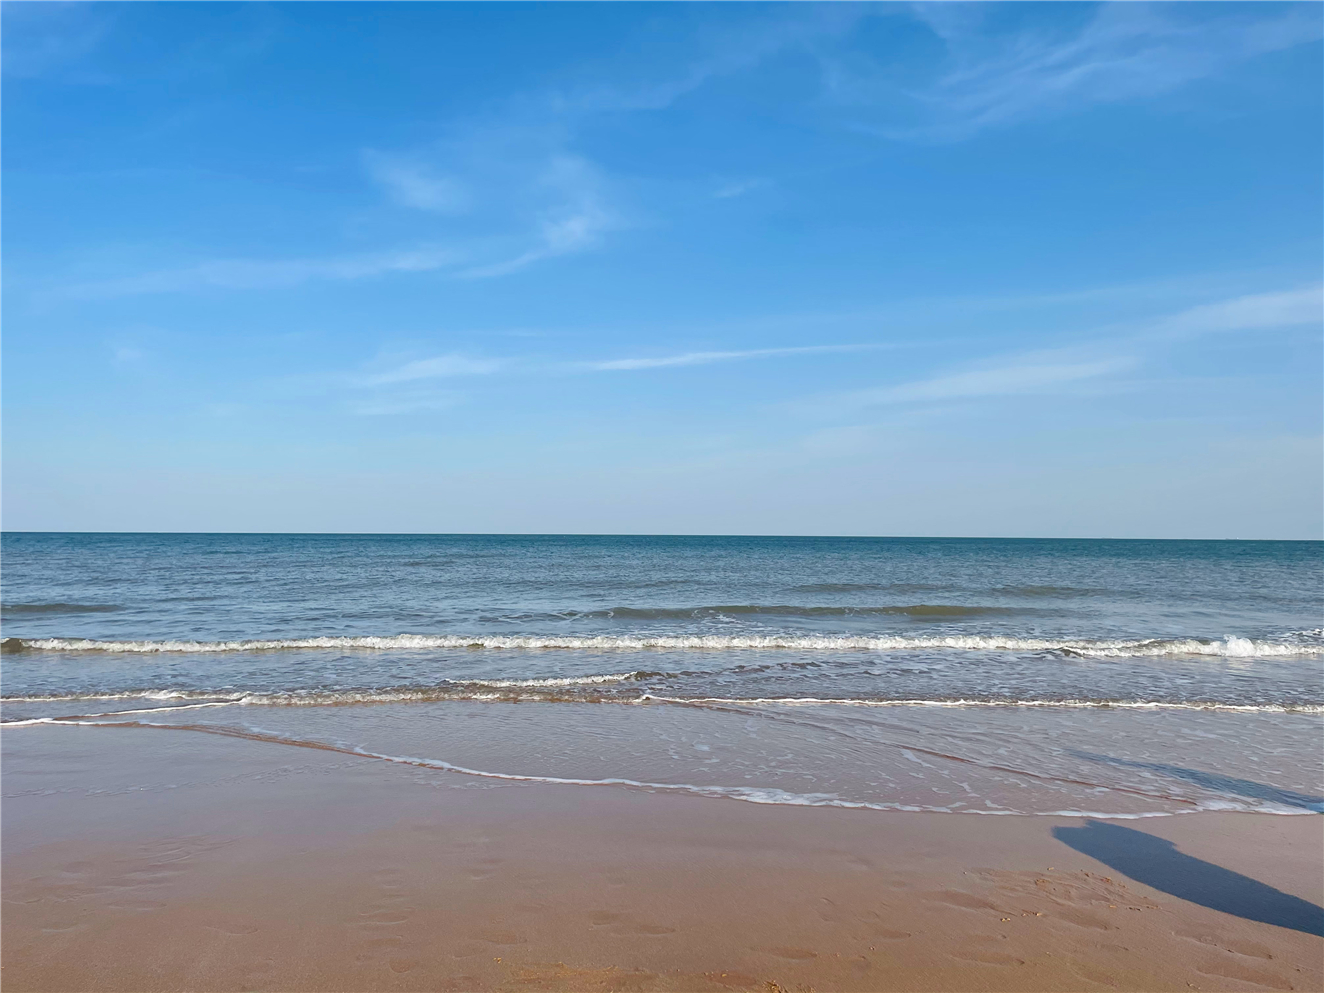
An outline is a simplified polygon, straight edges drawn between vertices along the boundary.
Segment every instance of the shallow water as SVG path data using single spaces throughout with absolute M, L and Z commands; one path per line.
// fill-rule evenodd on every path
M 96 722 L 134 720 L 338 747 L 490 775 L 541 777 L 695 791 L 756 801 L 1010 813 L 1078 811 L 1122 817 L 1210 808 L 1302 813 L 1324 805 L 1324 545 L 1317 543 L 764 538 L 6 534 L 3 538 L 3 697 L 7 723 L 93 715 Z

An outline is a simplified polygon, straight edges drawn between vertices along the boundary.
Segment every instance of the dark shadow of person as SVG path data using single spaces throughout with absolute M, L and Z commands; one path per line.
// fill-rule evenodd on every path
M 1052 829 L 1053 836 L 1068 846 L 1101 862 L 1118 872 L 1164 893 L 1231 915 L 1324 937 L 1324 908 L 1212 863 L 1181 853 L 1172 842 L 1121 825 L 1091 820 L 1079 828 L 1059 827 Z

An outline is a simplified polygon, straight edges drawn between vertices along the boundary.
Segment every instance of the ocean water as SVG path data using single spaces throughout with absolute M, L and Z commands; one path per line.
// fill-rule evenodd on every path
M 167 535 L 3 534 L 1 703 L 6 736 L 53 724 L 135 723 L 162 730 L 342 749 L 370 761 L 406 762 L 471 778 L 551 780 L 591 786 L 690 792 L 757 802 L 1002 814 L 1077 812 L 1128 818 L 1219 808 L 1283 814 L 1324 811 L 1324 543 L 1300 542 L 561 536 Z

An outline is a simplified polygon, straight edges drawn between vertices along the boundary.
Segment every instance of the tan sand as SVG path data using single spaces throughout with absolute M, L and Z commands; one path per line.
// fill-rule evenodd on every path
M 970 816 L 784 807 L 611 788 L 506 784 L 323 752 L 174 731 L 36 727 L 4 731 L 3 986 L 8 990 L 442 990 L 539 989 L 710 990 L 1324 990 L 1324 939 L 1305 931 L 1247 919 L 1174 897 L 1121 874 L 1053 837 L 1052 829 L 1084 827 L 1080 818 Z M 1112 823 L 1176 845 L 1176 851 L 1273 887 L 1282 906 L 1324 897 L 1324 817 L 1205 813 Z

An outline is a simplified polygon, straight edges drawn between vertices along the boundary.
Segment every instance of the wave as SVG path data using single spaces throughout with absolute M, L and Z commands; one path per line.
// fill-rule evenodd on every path
M 0 616 L 23 616 L 37 614 L 73 614 L 115 612 L 125 608 L 112 604 L 84 604 L 55 602 L 53 603 L 24 603 L 0 605 Z
M 913 605 L 861 606 L 735 605 L 725 605 L 671 608 L 617 607 L 583 611 L 569 610 L 555 612 L 490 614 L 481 619 L 487 622 L 515 621 L 635 620 L 648 621 L 724 619 L 748 616 L 803 618 L 837 618 L 883 616 L 905 616 L 919 620 L 952 620 L 990 616 L 1006 616 L 1037 613 L 1034 608 L 968 605 L 919 604 Z
M 472 680 L 429 687 L 373 687 L 327 690 L 222 692 L 195 690 L 146 690 L 104 694 L 88 693 L 0 697 L 0 704 L 65 703 L 119 700 L 178 701 L 178 706 L 151 709 L 190 709 L 197 706 L 337 706 L 355 704 L 419 703 L 459 701 L 494 702 L 597 703 L 636 705 L 665 704 L 705 707 L 777 707 L 948 708 L 1042 708 L 1144 710 L 1187 710 L 1261 713 L 1324 714 L 1324 703 L 1263 703 L 1249 704 L 1212 700 L 1163 700 L 985 697 L 884 698 L 818 697 L 729 697 L 661 695 L 653 693 L 576 694 L 568 690 L 667 676 L 663 673 L 638 672 L 580 677 L 524 680 Z M 11 726 L 21 722 L 0 722 L 0 726 Z
M 912 605 L 857 606 L 740 605 L 723 605 L 686 608 L 647 608 L 619 607 L 596 611 L 567 613 L 559 616 L 594 618 L 620 618 L 644 620 L 694 619 L 714 617 L 760 615 L 765 616 L 798 617 L 900 616 L 919 618 L 954 618 L 1027 613 L 1023 607 L 918 604 Z
M 65 638 L 3 639 L 0 649 L 7 653 L 29 651 L 127 653 L 188 653 L 201 654 L 298 650 L 412 650 L 449 649 L 633 651 L 642 650 L 732 651 L 737 650 L 855 651 L 952 650 L 1003 652 L 1054 652 L 1093 657 L 1177 656 L 1184 655 L 1243 658 L 1317 655 L 1324 650 L 1313 631 L 1296 634 L 1311 642 L 1253 640 L 1229 634 L 1221 640 L 1191 638 L 1127 640 L 1057 639 L 991 635 L 907 636 L 797 635 L 448 635 L 340 636 L 219 641 L 151 640 L 109 641 Z
M 791 592 L 832 593 L 886 591 L 911 593 L 918 592 L 951 591 L 955 587 L 945 584 L 907 583 L 896 583 L 890 584 L 842 582 L 840 583 L 817 583 L 800 585 L 789 588 Z
M 1324 704 L 1242 704 L 1214 701 L 1153 701 L 1116 699 L 1088 700 L 1071 698 L 1059 699 L 977 698 L 914 699 L 776 697 L 771 698 L 665 697 L 644 694 L 639 701 L 697 705 L 764 706 L 768 705 L 789 706 L 920 707 L 951 708 L 986 707 L 1018 707 L 1157 710 L 1167 709 L 1190 710 L 1212 710 L 1251 713 L 1299 713 L 1324 714 Z

